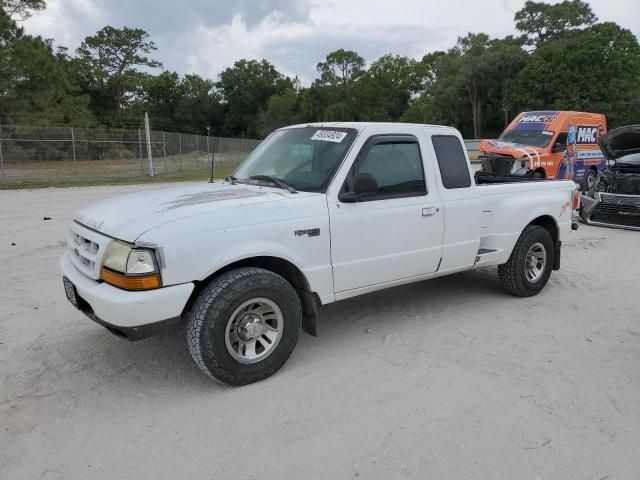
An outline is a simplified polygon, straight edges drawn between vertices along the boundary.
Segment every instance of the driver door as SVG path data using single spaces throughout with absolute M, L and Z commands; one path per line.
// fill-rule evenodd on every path
M 444 213 L 441 200 L 434 183 L 429 191 L 427 187 L 422 156 L 425 151 L 421 149 L 419 140 L 414 135 L 375 135 L 368 138 L 358 154 L 342 186 L 338 201 L 329 202 L 331 233 L 331 249 L 335 294 L 341 293 L 435 272 L 441 260 Z M 374 177 L 378 185 L 378 192 L 356 202 L 344 202 L 339 199 L 352 188 L 352 180 L 358 172 L 368 173 Z

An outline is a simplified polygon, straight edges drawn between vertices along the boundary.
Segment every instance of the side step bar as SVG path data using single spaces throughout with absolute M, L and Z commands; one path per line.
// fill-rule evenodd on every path
M 478 263 L 483 257 L 484 256 L 494 253 L 498 251 L 497 249 L 492 249 L 482 248 L 478 250 L 475 260 L 474 265 Z

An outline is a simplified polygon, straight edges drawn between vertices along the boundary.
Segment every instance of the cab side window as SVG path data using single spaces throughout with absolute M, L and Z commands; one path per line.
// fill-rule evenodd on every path
M 359 173 L 365 173 L 371 175 L 377 183 L 377 193 L 371 196 L 369 200 L 411 196 L 426 195 L 426 186 L 421 155 L 418 140 L 411 136 L 397 136 L 385 139 L 383 135 L 372 139 L 362 150 L 353 169 L 352 178 Z
M 432 135 L 432 141 L 441 175 L 443 186 L 447 189 L 467 188 L 471 186 L 471 179 L 469 171 L 468 161 L 458 137 L 451 135 Z

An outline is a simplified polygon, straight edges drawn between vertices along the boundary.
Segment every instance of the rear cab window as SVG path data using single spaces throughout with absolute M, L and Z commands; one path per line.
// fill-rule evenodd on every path
M 457 136 L 451 135 L 432 135 L 432 142 L 435 152 L 442 180 L 443 186 L 447 189 L 467 188 L 471 186 L 471 178 L 469 170 L 468 161 L 461 143 Z

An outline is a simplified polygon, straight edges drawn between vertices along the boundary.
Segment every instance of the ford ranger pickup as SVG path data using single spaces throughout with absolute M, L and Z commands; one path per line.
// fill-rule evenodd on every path
M 117 335 L 133 341 L 160 333 L 178 323 L 185 325 L 187 344 L 196 365 L 206 374 L 226 384 L 241 385 L 257 381 L 275 373 L 290 357 L 302 329 L 315 335 L 317 318 L 322 305 L 383 289 L 496 264 L 500 281 L 507 293 L 522 297 L 538 294 L 560 264 L 561 246 L 575 227 L 579 196 L 574 181 L 528 181 L 484 184 L 475 179 L 460 133 L 454 128 L 424 125 L 380 123 L 324 123 L 291 126 L 275 131 L 257 147 L 232 176 L 221 182 L 181 185 L 118 196 L 78 210 L 68 230 L 68 249 L 60 261 L 67 298 L 76 308 Z

